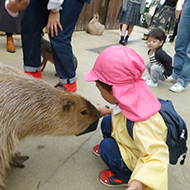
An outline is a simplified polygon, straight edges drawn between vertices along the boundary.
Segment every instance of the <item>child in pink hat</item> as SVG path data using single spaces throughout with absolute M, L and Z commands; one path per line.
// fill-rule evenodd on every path
M 168 148 L 166 144 L 167 128 L 164 121 L 159 113 L 161 106 L 159 101 L 153 94 L 146 83 L 141 77 L 145 69 L 145 65 L 143 59 L 133 50 L 127 47 L 121 46 L 113 46 L 104 50 L 98 57 L 93 68 L 85 75 L 85 81 L 95 81 L 96 85 L 104 99 L 111 104 L 115 104 L 114 109 L 103 107 L 98 107 L 101 117 L 104 116 L 101 123 L 101 127 L 104 138 L 99 145 L 97 145 L 93 148 L 93 152 L 101 157 L 109 168 L 100 172 L 99 177 L 100 180 L 104 185 L 113 187 L 116 186 L 124 186 L 128 187 L 127 190 L 141 190 L 145 189 L 164 190 L 168 190 L 168 173 L 169 155 Z M 128 128 L 132 123 L 133 129 L 132 133 L 133 139 L 129 133 Z

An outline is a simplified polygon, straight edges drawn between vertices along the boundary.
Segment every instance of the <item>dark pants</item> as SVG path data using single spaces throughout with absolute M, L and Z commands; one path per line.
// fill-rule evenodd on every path
M 56 71 L 60 77 L 61 81 L 64 83 L 72 83 L 76 80 L 76 76 L 75 69 L 73 61 L 73 56 L 71 42 L 71 38 L 77 22 L 79 16 L 83 7 L 84 3 L 78 0 L 65 0 L 62 5 L 62 9 L 60 12 L 60 22 L 63 28 L 62 32 L 58 27 L 58 36 L 53 37 L 49 36 L 51 43 L 54 60 Z M 21 31 L 23 51 L 24 65 L 24 70 L 28 72 L 38 72 L 41 68 L 41 51 L 40 42 L 42 29 L 47 25 L 49 14 L 49 10 L 47 10 L 47 5 L 49 0 L 31 0 L 28 6 L 25 11 L 21 24 Z
M 108 115 L 103 118 L 101 125 L 102 132 L 103 134 L 103 138 L 104 138 L 100 144 L 99 150 L 101 158 L 102 158 L 113 174 L 115 174 L 115 176 L 121 180 L 126 183 L 128 183 L 129 180 L 132 173 L 128 168 L 124 162 L 121 156 L 121 154 L 118 146 L 114 138 L 111 137 L 111 115 Z

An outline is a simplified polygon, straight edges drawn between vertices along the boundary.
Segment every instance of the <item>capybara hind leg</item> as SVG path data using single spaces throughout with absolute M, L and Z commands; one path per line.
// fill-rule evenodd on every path
M 44 58 L 43 59 L 43 60 L 41 64 L 41 70 L 42 72 L 45 68 L 48 60 Z
M 12 163 L 10 163 L 12 166 L 17 167 L 23 168 L 26 166 L 22 163 L 24 162 L 28 159 L 30 158 L 27 156 L 22 156 L 21 157 L 20 152 L 15 152 L 13 158 Z

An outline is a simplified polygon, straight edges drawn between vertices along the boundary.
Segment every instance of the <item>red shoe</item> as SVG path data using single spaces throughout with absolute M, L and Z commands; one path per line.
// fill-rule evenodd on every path
M 100 182 L 107 186 L 111 187 L 126 186 L 128 185 L 120 180 L 121 179 L 116 178 L 114 174 L 109 170 L 102 170 L 104 171 L 100 172 L 99 177 Z
M 41 70 L 37 72 L 24 72 L 28 75 L 30 75 L 34 77 L 35 78 L 42 79 L 42 75 Z
M 99 151 L 99 144 L 95 146 L 94 146 L 92 151 L 96 156 L 100 156 Z
M 77 89 L 76 80 L 74 83 L 68 84 L 64 84 L 64 85 L 66 89 L 66 91 L 75 92 Z
M 54 87 L 60 90 L 63 90 L 61 88 L 63 87 L 60 87 L 64 85 L 65 89 L 66 90 L 63 89 L 64 92 L 65 90 L 71 92 L 75 92 L 77 89 L 76 80 L 75 82 L 70 84 L 60 83 L 60 82 L 55 85 Z

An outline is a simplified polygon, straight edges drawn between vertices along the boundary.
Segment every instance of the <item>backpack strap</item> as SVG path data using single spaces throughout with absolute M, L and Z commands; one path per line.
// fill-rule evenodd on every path
M 127 118 L 126 123 L 127 129 L 129 134 L 132 139 L 133 139 L 133 130 L 134 122 L 128 119 Z

